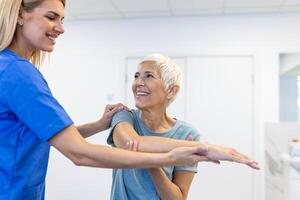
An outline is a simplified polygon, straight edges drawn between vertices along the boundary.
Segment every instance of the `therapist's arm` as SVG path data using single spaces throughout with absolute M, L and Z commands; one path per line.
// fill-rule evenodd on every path
M 101 118 L 99 120 L 81 125 L 77 126 L 76 127 L 81 135 L 85 138 L 89 137 L 97 133 L 105 130 L 109 128 L 112 117 L 115 113 L 119 111 L 125 109 L 129 109 L 121 103 L 117 103 L 119 104 L 107 104 Z
M 171 151 L 167 153 L 155 153 L 157 154 L 135 152 L 127 151 L 122 149 L 107 147 L 107 146 L 92 144 L 88 143 L 80 134 L 74 125 L 70 125 L 70 126 L 61 131 L 47 141 L 67 157 L 75 164 L 81 166 L 86 166 L 106 168 L 143 168 L 158 167 L 174 165 L 192 165 L 200 161 L 202 157 L 198 155 L 205 153 L 205 149 L 200 147 L 188 148 L 178 148 Z
M 193 147 L 198 146 L 204 148 L 208 148 L 208 153 L 204 156 L 206 156 L 208 160 L 213 161 L 223 160 L 241 163 L 245 164 L 255 169 L 259 169 L 258 163 L 250 159 L 246 156 L 232 148 L 225 147 L 204 143 L 193 141 L 176 140 L 171 138 L 150 136 L 141 136 L 137 134 L 132 125 L 128 122 L 119 122 L 114 128 L 113 137 L 114 142 L 117 147 L 123 148 L 127 148 L 128 142 L 133 141 L 137 141 L 138 145 L 138 152 L 151 152 L 158 153 L 167 152 L 177 147 Z

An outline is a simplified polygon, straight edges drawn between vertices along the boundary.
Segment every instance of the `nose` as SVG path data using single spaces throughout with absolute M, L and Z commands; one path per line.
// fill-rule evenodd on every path
M 64 28 L 62 23 L 60 22 L 56 23 L 56 24 L 54 28 L 54 30 L 60 34 L 63 34 L 64 32 Z
M 143 78 L 140 76 L 135 79 L 135 84 L 138 86 L 144 86 L 145 84 Z

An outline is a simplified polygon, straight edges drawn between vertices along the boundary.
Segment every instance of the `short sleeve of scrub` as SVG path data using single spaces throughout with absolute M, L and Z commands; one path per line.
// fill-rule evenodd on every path
M 16 114 L 18 118 L 32 130 L 41 141 L 46 141 L 52 137 L 55 134 L 64 128 L 73 123 L 70 118 L 62 107 L 52 95 L 47 83 L 39 71 L 30 63 L 24 60 L 15 60 L 7 66 L 6 70 L 1 74 L 0 83 L 0 90 L 2 94 L 0 96 L 0 102 L 4 104 L 3 106 L 8 108 Z

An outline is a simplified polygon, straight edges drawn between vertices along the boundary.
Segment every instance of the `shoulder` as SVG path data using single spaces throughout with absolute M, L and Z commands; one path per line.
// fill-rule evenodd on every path
M 16 74 L 29 72 L 32 70 L 36 72 L 37 70 L 32 63 L 31 63 L 25 59 L 18 56 L 14 53 L 11 51 L 6 49 L 0 52 L 0 75 L 13 73 L 17 73 Z
M 132 110 L 128 110 L 130 111 L 123 109 L 125 110 L 118 111 L 118 112 L 114 114 L 113 118 L 132 118 L 133 116 Z
M 194 126 L 189 123 L 184 121 L 179 120 L 177 121 L 178 125 L 177 132 L 179 132 L 182 137 L 185 137 L 183 138 L 190 136 L 194 139 L 192 140 L 201 140 L 199 139 L 203 136 L 202 135 Z
M 2 80 L 19 81 L 29 81 L 27 82 L 36 81 L 44 81 L 44 78 L 40 72 L 33 64 L 26 60 L 22 59 L 13 59 L 15 60 L 11 60 L 5 64 L 7 65 L 5 66 L 4 66 L 1 77 Z
M 135 110 L 129 110 L 131 111 L 126 110 L 122 110 L 118 112 L 113 115 L 111 123 L 111 127 L 113 127 L 119 123 L 122 122 L 128 122 L 132 124 L 136 123 L 135 112 Z

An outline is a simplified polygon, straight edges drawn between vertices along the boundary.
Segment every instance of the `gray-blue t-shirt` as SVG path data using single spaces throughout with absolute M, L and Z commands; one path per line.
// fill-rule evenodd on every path
M 160 200 L 159 195 L 152 180 L 150 175 L 146 169 L 113 169 L 113 180 L 111 192 L 111 200 Z M 156 133 L 151 131 L 143 122 L 140 117 L 140 110 L 132 110 L 131 112 L 124 110 L 115 114 L 112 119 L 111 126 L 111 130 L 108 138 L 107 143 L 113 146 L 115 146 L 113 139 L 113 132 L 116 125 L 121 122 L 128 122 L 133 125 L 134 128 L 137 133 L 142 136 L 156 136 L 165 137 L 182 140 L 186 140 L 190 135 L 194 141 L 199 141 L 200 135 L 197 130 L 190 125 L 180 120 L 176 120 L 176 123 L 172 129 L 166 132 L 160 133 Z M 192 166 L 176 166 L 164 167 L 163 170 L 169 179 L 172 180 L 174 172 L 183 170 L 188 171 L 197 172 L 197 164 Z

